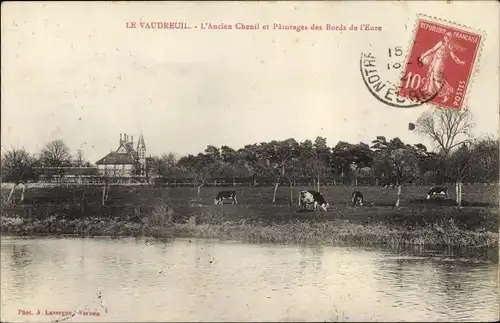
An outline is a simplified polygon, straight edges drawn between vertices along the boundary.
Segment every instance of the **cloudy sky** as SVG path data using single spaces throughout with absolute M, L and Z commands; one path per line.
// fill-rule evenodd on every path
M 414 122 L 421 113 L 434 107 L 399 109 L 388 106 L 373 97 L 363 83 L 359 68 L 361 52 L 372 52 L 385 66 L 389 47 L 402 46 L 406 52 L 410 43 L 417 14 L 422 13 L 456 22 L 487 32 L 477 72 L 473 77 L 467 102 L 475 117 L 477 133 L 498 133 L 499 81 L 499 27 L 497 2 L 435 3 L 413 1 L 408 3 L 361 2 L 276 3 L 148 3 L 74 2 L 2 3 L 1 138 L 2 150 L 14 146 L 22 146 L 35 153 L 50 140 L 63 139 L 73 151 L 80 148 L 92 163 L 118 146 L 119 133 L 130 133 L 136 141 L 140 132 L 144 134 L 149 154 L 172 152 L 179 154 L 197 153 L 210 144 L 238 148 L 251 143 L 293 137 L 300 141 L 324 135 L 331 146 L 340 140 L 352 142 L 369 142 L 379 134 L 391 138 L 397 136 L 410 143 L 427 142 L 408 129 L 408 122 Z M 289 25 L 351 25 L 369 24 L 382 27 L 382 31 L 312 31 L 272 30 L 274 23 Z M 193 28 L 186 30 L 125 28 L 126 22 L 183 21 Z M 237 23 L 271 25 L 271 30 L 248 31 L 236 30 L 199 30 L 200 23 L 233 24 Z M 385 71 L 383 77 L 397 79 L 398 75 Z

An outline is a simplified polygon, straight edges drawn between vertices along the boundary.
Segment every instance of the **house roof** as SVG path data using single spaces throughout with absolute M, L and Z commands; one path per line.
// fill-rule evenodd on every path
M 117 164 L 121 165 L 125 165 L 134 164 L 134 160 L 130 154 L 124 153 L 110 152 L 110 153 L 95 163 L 98 165 L 109 165 L 109 164 L 113 165 Z
M 122 142 L 118 148 L 117 148 L 116 152 L 119 153 L 121 149 L 123 152 L 124 149 L 129 155 L 130 153 L 133 157 L 137 157 L 138 155 L 137 151 L 134 149 L 131 143 Z M 122 150 L 122 146 L 123 148 L 123 150 Z

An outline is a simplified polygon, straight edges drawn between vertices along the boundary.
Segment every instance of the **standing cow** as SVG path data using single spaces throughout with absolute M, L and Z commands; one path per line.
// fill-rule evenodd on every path
M 236 193 L 236 191 L 220 191 L 216 196 L 214 200 L 214 204 L 223 204 L 224 199 L 230 199 L 232 200 L 232 204 L 237 204 Z
M 318 191 L 307 190 L 303 190 L 300 192 L 299 199 L 299 206 L 302 210 L 306 210 L 308 205 L 314 204 L 314 210 L 317 210 L 318 206 L 326 212 L 329 205 L 324 198 L 321 193 L 317 192 Z
M 397 184 L 388 180 L 384 180 L 383 182 L 382 180 L 381 187 L 382 189 L 389 188 L 390 188 L 394 189 L 396 185 Z
M 431 198 L 433 196 L 438 194 L 440 195 L 444 195 L 447 199 L 448 197 L 448 192 L 447 187 L 437 186 L 433 186 L 435 187 L 431 187 L 426 197 L 427 200 Z
M 359 205 L 362 206 L 363 206 L 363 195 L 362 193 L 358 191 L 354 191 L 352 194 L 352 200 L 351 198 L 352 206 L 356 206 L 356 205 L 359 201 Z

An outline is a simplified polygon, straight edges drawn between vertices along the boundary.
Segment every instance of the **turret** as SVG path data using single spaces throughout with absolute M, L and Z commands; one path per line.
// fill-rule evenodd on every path
M 142 132 L 141 133 L 138 140 L 137 150 L 139 161 L 139 162 L 141 165 L 141 174 L 144 175 L 145 175 L 146 163 L 146 147 L 144 139 Z

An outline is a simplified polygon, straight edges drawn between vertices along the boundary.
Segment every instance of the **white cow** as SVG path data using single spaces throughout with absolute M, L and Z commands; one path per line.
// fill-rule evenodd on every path
M 302 210 L 306 210 L 308 205 L 314 204 L 314 209 L 317 210 L 318 206 L 326 212 L 329 205 L 324 198 L 319 192 L 315 191 L 306 190 L 302 190 L 300 193 L 299 198 L 299 206 Z

